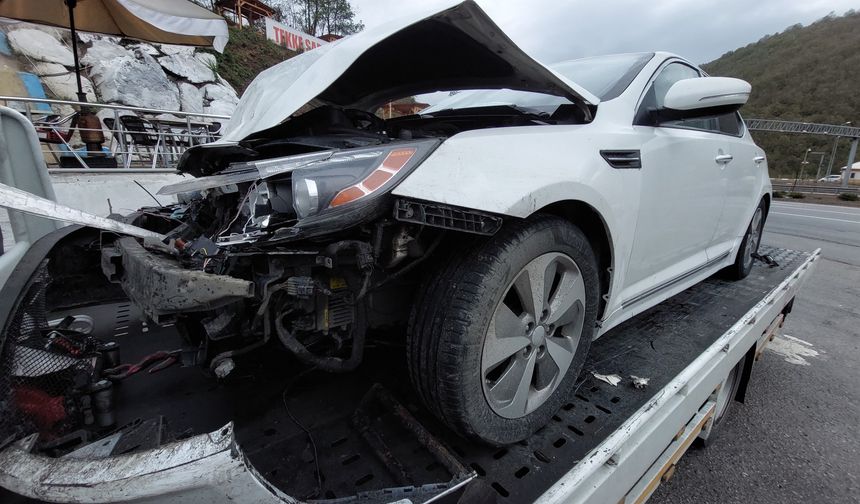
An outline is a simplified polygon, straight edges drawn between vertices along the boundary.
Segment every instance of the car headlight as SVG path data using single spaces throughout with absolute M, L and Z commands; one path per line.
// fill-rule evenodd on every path
M 389 191 L 425 158 L 439 143 L 438 139 L 407 142 L 399 142 L 389 145 L 339 151 L 326 159 L 310 163 L 292 171 L 293 206 L 300 221 L 306 218 L 349 207 L 358 203 L 367 202 Z

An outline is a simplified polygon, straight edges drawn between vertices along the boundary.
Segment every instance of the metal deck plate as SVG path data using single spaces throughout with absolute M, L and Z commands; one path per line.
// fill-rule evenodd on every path
M 271 482 L 289 494 L 302 499 L 339 499 L 361 494 L 361 502 L 393 501 L 413 494 L 374 453 L 351 423 L 351 415 L 373 383 L 383 383 L 437 437 L 484 480 L 486 490 L 500 502 L 529 502 L 537 497 L 676 375 L 806 259 L 810 254 L 762 246 L 761 252 L 772 256 L 781 266 L 770 268 L 757 261 L 749 278 L 737 283 L 711 278 L 617 327 L 594 344 L 584 373 L 568 401 L 549 424 L 527 440 L 500 450 L 468 442 L 447 431 L 424 411 L 410 389 L 401 348 L 381 345 L 369 348 L 365 362 L 357 372 L 344 375 L 305 373 L 296 378 L 297 362 L 275 345 L 251 359 L 238 360 L 237 369 L 223 382 L 205 376 L 199 369 L 174 367 L 152 375 L 143 372 L 121 383 L 117 399 L 119 424 L 164 414 L 167 424 L 166 439 L 210 431 L 233 419 L 236 423 L 237 438 L 252 463 Z M 133 361 L 153 351 L 177 349 L 180 340 L 174 328 L 147 327 L 134 307 L 127 303 L 73 310 L 96 318 L 96 336 L 120 342 L 124 362 Z M 416 484 L 448 481 L 452 475 L 414 438 L 393 432 L 387 443 Z M 591 371 L 625 377 L 617 388 L 592 378 Z M 637 389 L 631 386 L 630 374 L 651 379 L 647 389 Z M 373 492 L 398 487 L 402 489 L 377 493 Z

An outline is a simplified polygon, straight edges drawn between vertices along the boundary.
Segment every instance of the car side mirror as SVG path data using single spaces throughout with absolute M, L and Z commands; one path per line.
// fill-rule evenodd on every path
M 664 99 L 663 107 L 656 111 L 657 122 L 717 116 L 737 111 L 747 102 L 751 91 L 751 84 L 741 79 L 722 77 L 700 77 L 680 80 L 673 84 L 669 89 Z

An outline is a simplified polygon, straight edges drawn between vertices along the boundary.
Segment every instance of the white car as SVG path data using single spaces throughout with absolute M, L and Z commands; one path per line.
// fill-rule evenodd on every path
M 824 177 L 823 177 L 818 180 L 820 182 L 840 182 L 843 176 L 839 175 L 828 175 Z
M 596 57 L 543 65 L 522 52 L 474 2 L 467 1 L 387 24 L 301 54 L 260 74 L 247 90 L 221 141 L 186 151 L 179 170 L 193 176 L 160 192 L 181 195 L 181 204 L 143 210 L 129 218 L 134 224 L 169 236 L 177 248 L 172 255 L 129 237 L 114 239 L 84 230 L 60 238 L 50 257 L 52 299 L 63 299 L 65 286 L 75 285 L 76 303 L 109 291 L 81 289 L 92 270 L 80 266 L 98 245 L 102 269 L 155 324 L 179 326 L 186 350 L 219 381 L 255 372 L 257 357 L 282 349 L 284 369 L 352 372 L 381 347 L 400 349 L 390 367 L 405 359 L 414 392 L 441 421 L 465 436 L 500 446 L 524 439 L 547 422 L 562 405 L 582 369 L 592 341 L 628 319 L 718 272 L 739 280 L 750 273 L 771 199 L 766 159 L 737 113 L 750 94 L 750 84 L 736 79 L 712 77 L 676 55 L 650 52 Z M 420 114 L 382 120 L 373 112 L 391 100 L 438 91 L 456 91 Z

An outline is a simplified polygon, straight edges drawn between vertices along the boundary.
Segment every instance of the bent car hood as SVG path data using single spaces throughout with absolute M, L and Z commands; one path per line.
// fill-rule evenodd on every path
M 291 58 L 259 74 L 246 90 L 220 141 L 235 142 L 280 123 L 314 99 L 338 106 L 367 109 L 389 99 L 442 90 L 507 88 L 552 94 L 591 104 L 597 104 L 599 99 L 532 58 L 515 45 L 474 1 L 454 2 L 380 25 Z

